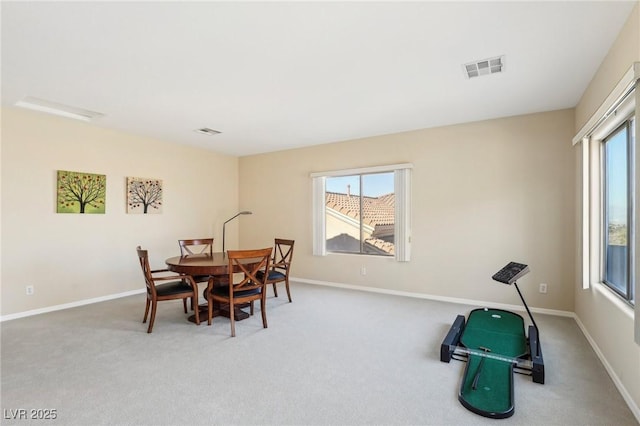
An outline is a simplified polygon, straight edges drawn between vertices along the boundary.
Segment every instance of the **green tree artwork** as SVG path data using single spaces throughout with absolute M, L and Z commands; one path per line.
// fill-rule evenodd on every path
M 58 170 L 57 173 L 57 213 L 105 214 L 106 185 L 106 175 L 67 171 Z
M 145 178 L 127 177 L 127 213 L 156 214 L 162 213 L 162 180 Z

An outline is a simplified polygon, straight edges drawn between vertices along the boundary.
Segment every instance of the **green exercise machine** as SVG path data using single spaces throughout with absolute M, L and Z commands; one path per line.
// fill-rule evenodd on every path
M 512 416 L 514 412 L 513 381 L 513 372 L 530 375 L 535 383 L 544 383 L 544 363 L 539 338 L 539 331 L 534 319 L 515 281 L 530 271 L 528 265 L 511 262 L 491 277 L 496 281 L 509 285 L 514 285 L 533 325 L 528 326 L 528 338 L 525 334 L 524 319 L 519 315 L 505 310 L 484 308 L 472 310 L 467 319 L 462 315 L 458 315 L 441 345 L 441 361 L 449 363 L 451 359 L 467 362 L 458 395 L 459 400 L 463 406 L 473 412 L 486 417 L 500 419 Z

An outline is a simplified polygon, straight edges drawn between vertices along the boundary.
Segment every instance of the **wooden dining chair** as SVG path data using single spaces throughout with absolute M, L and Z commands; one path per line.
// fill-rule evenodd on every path
M 187 313 L 186 299 L 191 299 L 192 308 L 198 305 L 198 288 L 196 282 L 190 275 L 179 274 L 165 275 L 171 271 L 167 269 L 150 270 L 148 252 L 139 246 L 136 249 L 144 277 L 147 291 L 146 305 L 143 322 L 146 323 L 149 312 L 151 306 L 151 314 L 147 333 L 151 333 L 153 328 L 157 309 L 157 303 L 160 301 L 183 299 L 184 312 Z M 199 325 L 199 311 L 195 308 L 195 323 Z
M 186 239 L 178 240 L 179 245 L 181 254 L 183 256 L 187 255 L 206 254 L 213 255 L 213 250 L 214 238 L 202 238 L 200 239 Z
M 181 256 L 204 255 L 213 256 L 213 252 L 214 238 L 201 238 L 197 239 L 186 239 L 178 240 Z M 192 275 L 193 279 L 198 283 L 208 282 L 211 277 L 208 275 Z M 194 307 L 192 304 L 191 308 L 193 311 Z
M 231 336 L 235 338 L 235 306 L 250 304 L 251 314 L 253 316 L 253 301 L 260 300 L 263 327 L 267 329 L 266 306 L 266 275 L 259 279 L 257 273 L 270 267 L 272 248 L 251 250 L 227 250 L 228 262 L 228 284 L 223 286 L 209 286 L 207 293 L 208 305 L 208 324 L 212 325 L 213 303 L 228 304 L 231 329 Z M 255 259 L 255 261 L 246 262 L 247 259 Z
M 289 301 L 292 302 L 289 284 L 289 276 L 295 240 L 292 240 L 276 238 L 272 262 L 271 266 L 268 273 L 267 284 L 272 284 L 275 297 L 278 297 L 277 288 L 276 284 L 284 281 Z M 260 277 L 264 274 L 261 270 L 258 275 Z

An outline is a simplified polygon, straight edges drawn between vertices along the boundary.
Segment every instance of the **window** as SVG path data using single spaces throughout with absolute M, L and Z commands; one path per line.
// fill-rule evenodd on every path
M 361 254 L 390 257 L 400 261 L 409 261 L 410 224 L 409 215 L 410 173 L 411 164 L 394 165 L 316 173 L 312 173 L 314 193 L 314 254 L 323 256 L 329 253 Z
M 394 173 L 390 172 L 330 177 L 326 178 L 325 205 L 325 244 L 328 252 L 335 252 L 391 256 L 395 255 L 395 240 L 394 236 L 395 212 Z
M 603 292 L 613 302 L 625 310 L 630 306 L 635 314 L 635 340 L 640 345 L 640 306 L 635 302 L 640 286 L 636 281 L 638 264 L 635 259 L 638 238 L 636 227 L 637 208 L 635 197 L 638 154 L 636 147 L 636 106 L 640 97 L 637 87 L 640 82 L 640 62 L 635 62 L 605 100 L 573 139 L 573 145 L 582 144 L 582 229 L 581 233 L 582 257 L 582 289 L 593 287 Z
M 635 110 L 636 102 L 635 79 L 635 66 L 623 80 L 630 79 L 618 86 L 585 127 L 590 126 L 588 130 L 583 129 L 574 139 L 574 143 L 582 141 L 583 157 L 582 199 L 583 207 L 582 248 L 583 258 L 583 288 L 589 288 L 591 283 L 601 283 L 603 288 L 611 291 L 628 304 L 634 305 L 637 292 L 635 285 L 636 266 L 634 261 L 635 243 L 635 203 L 634 199 L 635 187 Z
M 640 264 L 635 258 L 640 240 L 636 224 L 639 211 L 635 197 L 640 183 L 638 168 L 640 153 L 636 146 L 636 105 L 640 105 L 640 62 L 634 62 L 604 101 L 571 141 L 582 146 L 582 228 L 581 233 L 582 289 L 594 288 L 599 291 L 624 312 L 629 313 L 629 306 L 634 320 L 634 341 L 640 345 L 640 304 L 636 303 L 640 288 L 638 268 Z
M 634 129 L 635 121 L 633 117 L 626 120 L 602 141 L 602 215 L 603 219 L 602 234 L 602 282 L 624 299 L 633 302 L 634 298 L 634 289 L 632 277 L 633 271 L 632 243 L 633 219 L 633 171 Z

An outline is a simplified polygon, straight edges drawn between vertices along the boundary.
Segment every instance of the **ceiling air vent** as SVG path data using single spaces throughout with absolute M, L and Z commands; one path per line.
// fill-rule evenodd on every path
M 463 65 L 464 72 L 466 77 L 470 79 L 475 77 L 504 72 L 504 56 L 499 56 L 492 58 L 486 59 L 469 63 Z
M 210 128 L 204 127 L 205 128 L 196 129 L 195 132 L 202 134 L 213 136 L 214 135 L 220 134 L 221 132 Z

